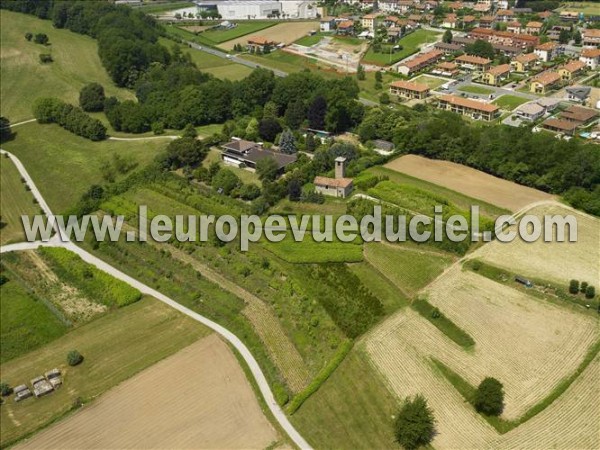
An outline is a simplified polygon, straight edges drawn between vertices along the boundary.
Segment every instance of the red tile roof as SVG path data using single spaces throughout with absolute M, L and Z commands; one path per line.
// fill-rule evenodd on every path
M 413 91 L 418 92 L 426 92 L 430 90 L 430 87 L 426 84 L 422 83 L 405 81 L 400 80 L 392 83 L 391 84 L 392 87 L 396 87 Z
M 498 111 L 499 107 L 495 105 L 490 104 L 468 99 L 452 95 L 444 95 L 440 97 L 440 100 L 447 102 L 454 105 L 459 106 L 491 113 Z

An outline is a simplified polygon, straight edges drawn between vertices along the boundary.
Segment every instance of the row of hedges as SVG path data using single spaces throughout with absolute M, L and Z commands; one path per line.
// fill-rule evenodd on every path
M 106 139 L 107 135 L 107 129 L 100 121 L 91 117 L 80 108 L 69 104 L 55 98 L 40 98 L 36 100 L 33 109 L 33 114 L 39 123 L 56 123 L 65 129 L 77 135 L 93 141 L 98 141 Z

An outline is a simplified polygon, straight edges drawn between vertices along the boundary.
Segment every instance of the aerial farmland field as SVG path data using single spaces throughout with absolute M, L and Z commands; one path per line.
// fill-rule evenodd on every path
M 278 434 L 264 416 L 250 385 L 231 350 L 213 333 L 136 375 L 109 392 L 92 405 L 85 407 L 64 421 L 49 428 L 17 447 L 24 449 L 64 447 L 77 448 L 265 448 L 279 440 Z M 127 433 L 121 432 L 125 426 Z
M 232 38 L 226 41 L 222 41 L 218 46 L 226 50 L 232 50 L 235 45 L 240 43 L 244 48 L 247 43 L 248 39 L 251 35 L 258 35 L 274 41 L 275 42 L 282 42 L 289 44 L 306 35 L 309 31 L 318 30 L 319 28 L 319 23 L 312 21 L 301 21 L 297 22 L 289 22 L 277 24 L 264 29 L 258 29 L 249 36 L 247 32 L 243 37 Z

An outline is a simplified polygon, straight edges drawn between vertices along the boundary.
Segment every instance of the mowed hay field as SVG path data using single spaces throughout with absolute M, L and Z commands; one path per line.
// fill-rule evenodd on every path
M 16 167 L 10 159 L 0 156 L 0 211 L 1 221 L 4 225 L 0 229 L 0 244 L 4 244 L 12 242 L 24 240 L 25 237 L 22 225 L 21 216 L 26 215 L 33 216 L 39 212 L 39 207 L 33 203 L 34 198 L 31 192 L 27 191 L 25 183 L 21 182 L 21 177 Z
M 28 382 L 33 378 L 57 366 L 62 372 L 64 385 L 57 391 L 41 399 L 31 398 L 17 404 L 9 397 L 0 409 L 0 444 L 3 448 L 16 441 L 55 421 L 71 410 L 76 399 L 91 400 L 135 374 L 196 341 L 210 333 L 208 329 L 166 305 L 152 298 L 146 297 L 135 303 L 110 313 L 71 331 L 50 343 L 1 365 L 2 380 L 13 386 Z M 85 358 L 82 364 L 75 367 L 67 366 L 66 355 L 71 349 L 77 349 Z M 172 394 L 167 380 L 159 387 Z M 152 397 L 148 397 L 149 404 L 153 403 Z
M 506 395 L 503 417 L 511 420 L 519 418 L 530 408 L 542 399 L 565 378 L 575 371 L 589 349 L 600 337 L 597 318 L 579 313 L 565 307 L 534 298 L 518 290 L 455 266 L 427 287 L 425 291 L 430 303 L 440 309 L 447 317 L 473 337 L 476 343 L 474 351 L 468 354 L 448 341 L 437 342 L 421 336 L 421 350 L 430 353 L 475 386 L 486 376 L 494 376 L 504 384 Z M 415 328 L 403 332 L 415 333 Z M 420 332 L 412 337 L 418 339 Z
M 508 181 L 501 179 L 469 167 L 447 161 L 433 160 L 416 155 L 405 155 L 388 163 L 384 167 L 436 184 L 511 211 L 515 212 L 528 205 L 535 202 L 555 199 L 552 195 Z
M 544 448 L 565 449 L 585 449 L 600 448 L 600 438 L 598 431 L 598 381 L 600 357 L 596 358 L 564 393 L 544 410 L 525 423 L 502 436 L 475 411 L 433 365 L 429 353 L 421 348 L 424 337 L 429 342 L 434 341 L 439 344 L 446 339 L 434 326 L 410 309 L 406 309 L 374 331 L 366 340 L 366 348 L 372 360 L 399 399 L 412 395 L 421 394 L 425 396 L 436 417 L 436 435 L 431 445 L 437 449 L 478 448 L 515 448 L 537 450 Z M 445 346 L 441 345 L 433 356 L 438 357 Z
M 32 16 L 3 10 L 0 13 L 0 36 L 2 44 L 0 51 L 1 103 L 1 115 L 7 117 L 13 123 L 32 118 L 32 106 L 36 98 L 48 96 L 58 97 L 70 103 L 77 104 L 80 89 L 87 83 L 98 82 L 104 86 L 107 96 L 113 95 L 123 99 L 134 99 L 134 93 L 115 87 L 101 63 L 97 53 L 97 42 L 90 37 L 59 29 L 54 28 L 51 21 L 38 19 Z M 24 36 L 26 32 L 47 34 L 49 38 L 49 46 L 43 46 L 26 40 Z M 46 65 L 39 62 L 40 53 L 50 53 L 55 61 Z
M 318 31 L 320 26 L 318 21 L 311 21 L 307 22 L 291 22 L 281 23 L 265 29 L 219 44 L 220 47 L 226 50 L 232 50 L 236 44 L 240 44 L 245 47 L 249 38 L 253 36 L 261 36 L 272 40 L 278 43 L 282 42 L 286 44 L 286 45 L 292 43 L 308 33 L 309 31 L 316 30 Z
M 90 406 L 86 406 L 74 415 L 37 435 L 16 448 L 46 449 L 55 448 L 219 448 L 265 448 L 279 439 L 277 433 L 264 416 L 251 387 L 231 350 L 220 338 L 212 334 L 147 369 L 113 389 Z
M 558 283 L 563 286 L 566 291 L 569 280 L 574 279 L 587 282 L 596 287 L 597 293 L 600 286 L 600 220 L 557 203 L 553 205 L 538 206 L 527 212 L 541 218 L 545 215 L 573 215 L 577 221 L 577 242 L 544 242 L 540 239 L 530 243 L 517 239 L 509 243 L 494 241 L 473 252 L 473 257 L 477 257 L 494 265 L 528 276 Z

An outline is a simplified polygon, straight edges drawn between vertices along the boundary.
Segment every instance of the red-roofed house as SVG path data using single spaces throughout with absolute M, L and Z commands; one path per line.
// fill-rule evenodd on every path
M 428 85 L 423 83 L 412 82 L 400 80 L 393 82 L 390 86 L 390 94 L 399 96 L 410 99 L 423 99 L 427 97 L 429 93 L 430 89 Z
M 498 106 L 486 103 L 468 99 L 452 95 L 443 95 L 438 100 L 438 108 L 454 112 L 459 114 L 468 116 L 474 119 L 480 119 L 490 121 L 494 119 L 500 110 Z
M 584 63 L 592 70 L 596 69 L 600 64 L 600 48 L 591 48 L 589 49 L 583 49 L 580 56 L 579 60 Z

